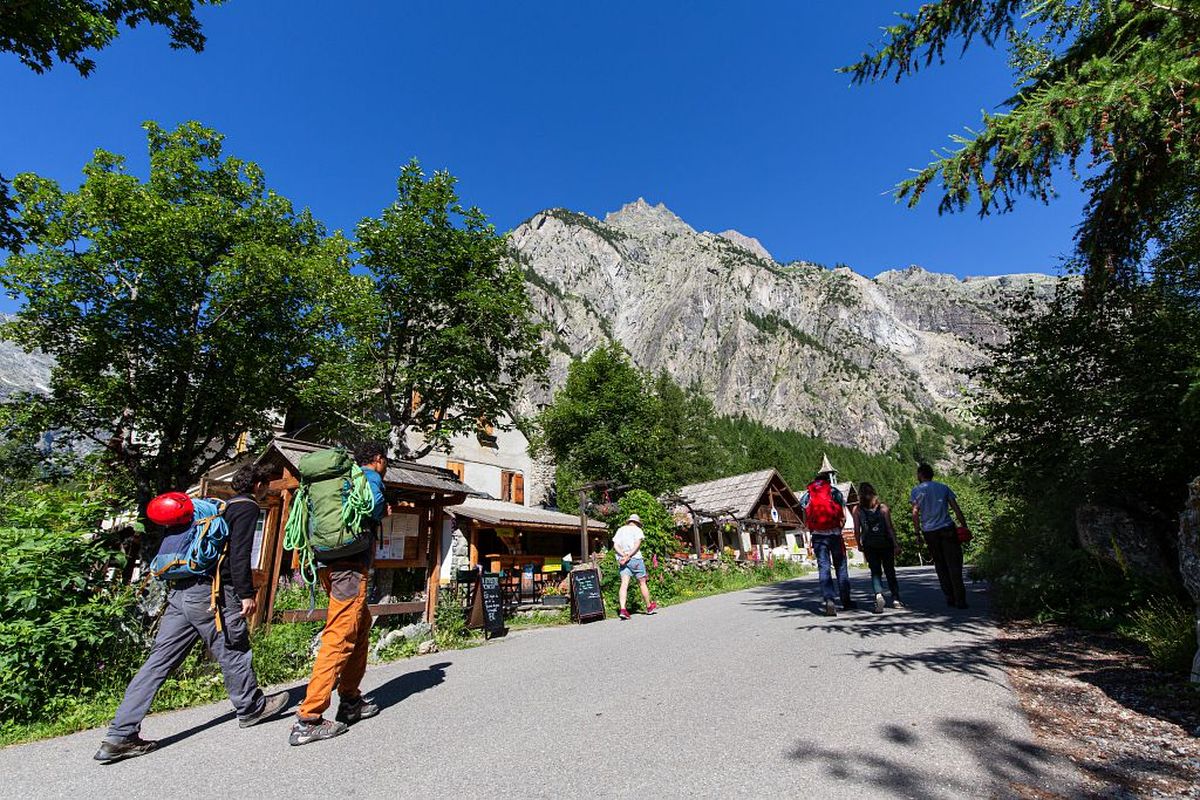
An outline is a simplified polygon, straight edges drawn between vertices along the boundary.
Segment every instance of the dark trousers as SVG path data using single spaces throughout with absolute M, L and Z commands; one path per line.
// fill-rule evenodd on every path
M 956 527 L 948 527 L 924 532 L 924 537 L 934 563 L 939 582 L 948 602 L 966 603 L 966 592 L 963 579 L 963 553 L 961 544 L 958 539 Z
M 895 553 L 892 544 L 877 547 L 863 548 L 863 553 L 870 569 L 874 594 L 882 594 L 883 590 L 882 579 L 883 574 L 886 573 L 887 584 L 893 601 L 900 599 L 900 595 L 895 567 Z
M 106 737 L 108 741 L 118 742 L 138 732 L 158 690 L 175 669 L 181 664 L 197 641 L 202 641 L 220 665 L 227 691 L 239 718 L 252 717 L 263 709 L 264 697 L 257 684 L 253 670 L 248 628 L 241 614 L 241 602 L 233 590 L 224 590 L 222 617 L 225 630 L 224 635 L 217 631 L 213 611 L 209 610 L 211 584 L 198 583 L 168 590 L 167 603 L 149 657 L 131 681 Z

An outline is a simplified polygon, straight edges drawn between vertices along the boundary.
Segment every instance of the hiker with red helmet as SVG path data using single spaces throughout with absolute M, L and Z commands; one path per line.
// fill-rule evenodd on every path
M 810 534 L 812 546 L 817 559 L 819 580 L 823 598 L 823 611 L 826 616 L 837 616 L 834 600 L 839 594 L 843 609 L 852 609 L 851 590 L 843 531 L 846 505 L 844 497 L 839 489 L 831 483 L 831 471 L 821 470 L 799 498 L 805 525 Z M 830 564 L 837 574 L 837 584 L 836 589 Z
M 95 759 L 105 764 L 149 753 L 158 743 L 140 738 L 140 727 L 160 687 L 188 655 L 197 641 L 201 641 L 220 665 L 228 695 L 235 708 L 241 728 L 253 726 L 280 713 L 289 702 L 286 691 L 265 697 L 258 685 L 253 669 L 246 616 L 253 613 L 255 603 L 250 561 L 254 532 L 259 516 L 259 503 L 265 498 L 270 478 L 268 468 L 247 464 L 236 473 L 230 483 L 237 494 L 222 506 L 218 503 L 195 501 L 182 492 L 170 492 L 154 498 L 147 507 L 147 518 L 167 531 L 159 556 L 170 541 L 189 531 L 196 521 L 198 506 L 211 508 L 214 518 L 220 516 L 229 537 L 221 542 L 221 555 L 210 565 L 189 564 L 194 573 L 174 578 L 183 571 L 166 569 L 167 601 L 150 654 L 130 683 Z

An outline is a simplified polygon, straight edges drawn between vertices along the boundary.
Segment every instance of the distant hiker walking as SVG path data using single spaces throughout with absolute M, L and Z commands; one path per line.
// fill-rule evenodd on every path
M 819 579 L 824 601 L 824 613 L 828 616 L 836 616 L 834 600 L 839 594 L 843 609 L 853 608 L 843 528 L 845 519 L 845 500 L 841 491 L 831 483 L 832 471 L 823 469 L 808 486 L 800 498 L 805 526 L 810 533 L 812 546 L 818 562 Z M 837 575 L 836 589 L 831 569 L 831 564 Z
M 923 462 L 917 469 L 918 485 L 911 490 L 912 517 L 915 529 L 922 533 L 933 560 L 939 581 L 948 605 L 962 609 L 968 608 L 962 572 L 963 564 L 963 554 L 959 531 L 967 531 L 967 523 L 953 491 L 947 485 L 933 480 L 934 474 L 932 466 Z M 951 509 L 958 522 L 958 530 L 951 520 L 950 513 Z
M 627 594 L 631 578 L 636 578 L 646 606 L 645 614 L 655 614 L 658 606 L 656 602 L 652 601 L 648 586 L 648 576 L 641 550 L 641 546 L 644 536 L 640 516 L 634 512 L 628 518 L 625 524 L 619 528 L 614 536 L 613 544 L 620 569 L 619 606 L 618 617 L 623 620 L 631 619 L 627 607 Z
M 368 574 L 374 555 L 375 538 L 386 509 L 383 479 L 389 465 L 384 445 L 372 442 L 359 448 L 352 463 L 341 449 L 307 454 L 299 465 L 303 491 L 306 485 L 312 518 L 307 546 L 316 550 L 316 558 L 324 563 L 317 575 L 328 597 L 326 621 L 312 675 L 289 736 L 289 745 L 301 745 L 334 737 L 347 731 L 349 725 L 378 714 L 380 707 L 363 697 L 359 687 L 366 670 L 372 621 L 367 605 Z M 313 531 L 331 516 L 340 530 L 347 518 L 357 518 L 356 530 L 343 531 L 345 544 L 323 549 Z M 335 721 L 325 720 L 322 715 L 329 706 L 335 686 L 340 698 Z M 352 513 L 361 494 L 366 501 L 359 510 L 368 512 L 359 516 Z
M 895 532 L 889 507 L 881 502 L 873 485 L 863 481 L 858 488 L 860 502 L 854 513 L 854 526 L 857 540 L 870 569 L 874 602 L 874 613 L 882 613 L 884 605 L 882 577 L 885 571 L 890 594 L 890 606 L 897 608 L 902 607 L 894 560 L 901 550 Z
M 200 639 L 220 665 L 227 691 L 237 713 L 240 727 L 250 727 L 279 713 L 289 702 L 286 691 L 265 698 L 255 679 L 246 617 L 254 613 L 256 606 L 250 560 L 260 501 L 264 500 L 270 479 L 268 468 L 247 464 L 234 475 L 231 483 L 236 495 L 225 504 L 223 519 L 217 519 L 219 505 L 189 498 L 185 493 L 173 492 L 154 498 L 146 510 L 150 520 L 165 527 L 167 533 L 151 571 L 161 563 L 167 586 L 167 604 L 148 658 L 129 684 L 107 734 L 94 758 L 108 764 L 147 753 L 157 748 L 157 742 L 140 739 L 140 727 L 159 689 Z M 211 563 L 197 573 L 182 573 L 177 559 L 171 560 L 165 553 L 176 541 L 188 546 L 199 534 L 197 509 L 210 509 L 214 516 L 203 517 L 204 534 L 227 527 L 228 539 L 221 530 L 219 549 L 209 554 Z

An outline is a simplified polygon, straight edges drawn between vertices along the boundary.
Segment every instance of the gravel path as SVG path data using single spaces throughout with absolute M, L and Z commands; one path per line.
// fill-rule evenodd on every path
M 297 748 L 286 746 L 290 717 L 241 731 L 224 704 L 152 716 L 142 732 L 164 744 L 155 754 L 105 767 L 90 761 L 101 735 L 94 731 L 0 751 L 0 770 L 8 796 L 155 798 L 189 796 L 294 797 L 316 793 L 344 797 L 704 798 L 817 796 L 824 798 L 958 798 L 1036 794 L 1074 796 L 1074 772 L 1037 746 L 992 652 L 995 631 L 986 618 L 982 591 L 971 591 L 971 611 L 947 610 L 930 569 L 911 569 L 900 575 L 911 608 L 876 616 L 860 609 L 829 619 L 816 615 L 817 589 L 812 578 L 689 602 L 646 617 L 516 633 L 478 648 L 416 658 L 369 670 L 365 686 L 385 710 L 338 739 Z M 869 584 L 864 572 L 854 573 L 856 589 Z

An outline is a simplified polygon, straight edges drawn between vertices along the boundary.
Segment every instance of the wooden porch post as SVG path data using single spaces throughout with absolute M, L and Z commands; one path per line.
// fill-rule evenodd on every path
M 256 618 L 258 623 L 270 627 L 282 564 L 284 539 L 284 530 L 287 522 L 294 493 L 293 489 L 282 489 L 283 500 L 277 523 L 274 527 L 273 555 L 266 595 L 267 602 L 257 610 Z
M 443 515 L 443 508 L 440 504 L 425 513 L 430 527 L 429 540 L 430 552 L 428 560 L 429 568 L 427 587 L 426 612 L 425 613 L 426 621 L 432 625 L 435 619 L 438 594 L 440 583 L 442 525 Z

